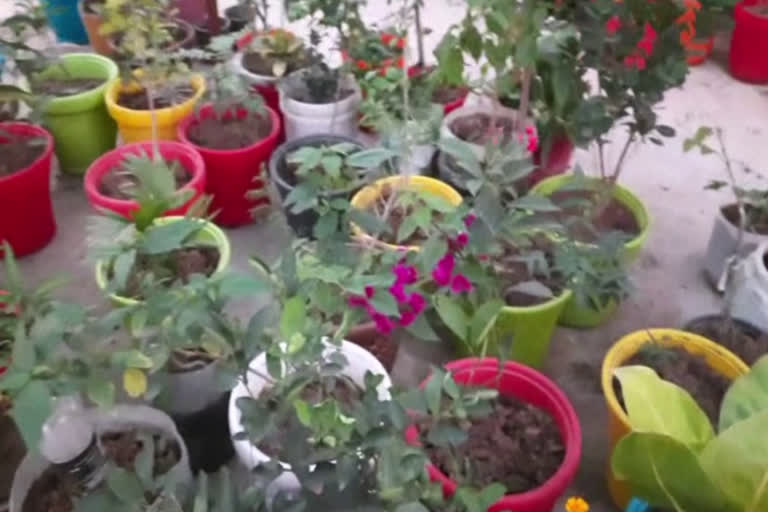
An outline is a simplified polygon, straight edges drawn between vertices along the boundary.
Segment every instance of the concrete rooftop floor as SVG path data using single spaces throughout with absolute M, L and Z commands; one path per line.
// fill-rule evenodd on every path
M 719 39 L 715 57 L 701 67 L 693 68 L 683 89 L 670 91 L 660 109 L 660 119 L 677 130 L 678 136 L 663 147 L 639 145 L 631 152 L 621 181 L 644 200 L 652 216 L 651 234 L 642 256 L 632 269 L 635 291 L 612 320 L 600 328 L 589 331 L 558 329 L 551 346 L 551 355 L 544 371 L 560 385 L 571 399 L 580 417 L 584 436 L 582 465 L 570 493 L 584 496 L 590 503 L 592 512 L 612 512 L 616 510 L 608 496 L 604 476 L 608 455 L 607 414 L 600 387 L 599 371 L 603 354 L 614 341 L 633 330 L 651 327 L 678 327 L 690 318 L 719 310 L 721 302 L 702 277 L 701 260 L 718 206 L 729 199 L 726 192 L 711 192 L 702 190 L 710 179 L 722 179 L 724 175 L 717 159 L 682 153 L 682 141 L 703 124 L 723 127 L 731 155 L 756 170 L 743 178 L 758 185 L 764 179 L 759 173 L 763 163 L 768 160 L 768 126 L 768 99 L 765 88 L 739 83 L 726 70 L 727 38 Z M 80 178 L 59 175 L 53 195 L 58 227 L 57 236 L 47 248 L 22 260 L 21 267 L 31 283 L 56 275 L 70 275 L 71 281 L 60 293 L 62 297 L 87 304 L 106 306 L 95 285 L 92 265 L 86 260 L 85 231 L 87 217 L 93 213 L 83 192 Z M 232 267 L 245 271 L 247 257 L 252 253 L 272 261 L 291 236 L 281 216 L 277 214 L 261 222 L 228 232 L 233 246 Z M 446 5 L 443 0 L 427 0 L 424 15 L 425 25 L 434 31 L 427 39 L 428 54 L 446 28 L 460 18 L 461 10 L 454 1 Z M 594 154 L 580 150 L 574 158 L 588 172 L 596 167 Z M 378 20 L 387 9 L 384 0 L 370 0 L 369 16 Z M 0 18 L 9 12 L 11 0 L 0 0 Z M 222 9 L 233 2 L 220 0 Z M 395 373 L 402 374 L 404 361 Z M 277 23 L 281 19 L 277 13 L 273 13 Z

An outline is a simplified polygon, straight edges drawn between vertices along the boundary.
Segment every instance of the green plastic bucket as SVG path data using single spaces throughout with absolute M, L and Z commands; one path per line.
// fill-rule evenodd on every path
M 561 314 L 559 320 L 559 325 L 569 327 L 585 329 L 597 327 L 601 325 L 605 322 L 615 313 L 618 308 L 619 303 L 613 299 L 602 305 L 597 309 L 590 306 L 579 303 L 573 296 L 566 305 Z
M 103 79 L 103 83 L 98 87 L 82 93 L 53 99 L 45 105 L 44 116 L 44 123 L 54 137 L 56 154 L 62 171 L 74 174 L 82 174 L 95 159 L 115 147 L 117 130 L 116 125 L 107 112 L 104 101 L 104 93 L 108 83 L 118 76 L 118 67 L 112 60 L 96 54 L 74 53 L 63 55 L 59 63 L 52 66 L 38 74 L 34 79 L 41 80 L 66 76 L 81 78 Z

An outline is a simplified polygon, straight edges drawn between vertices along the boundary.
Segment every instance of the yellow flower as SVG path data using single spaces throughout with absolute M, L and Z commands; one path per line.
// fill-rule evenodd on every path
M 566 512 L 589 512 L 589 505 L 586 500 L 580 497 L 572 497 L 567 500 L 565 506 Z

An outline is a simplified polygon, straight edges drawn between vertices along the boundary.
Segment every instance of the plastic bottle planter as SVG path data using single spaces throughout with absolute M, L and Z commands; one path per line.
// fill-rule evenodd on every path
M 0 176 L 0 240 L 7 240 L 13 249 L 15 255 L 19 257 L 35 252 L 48 244 L 57 232 L 50 191 L 52 158 L 54 150 L 54 140 L 50 133 L 39 127 L 30 124 L 18 122 L 0 123 L 0 140 L 4 141 L 5 137 L 3 132 L 18 136 L 39 138 L 45 140 L 45 148 L 40 156 L 26 168 L 7 176 Z M 0 250 L 0 259 L 4 251 Z
M 643 203 L 636 195 L 626 188 L 619 185 L 613 185 L 613 198 L 620 202 L 632 212 L 640 229 L 640 233 L 634 238 L 625 244 L 625 258 L 628 263 L 634 262 L 639 256 L 647 240 L 650 230 L 651 220 L 647 209 Z M 563 175 L 545 179 L 531 189 L 531 193 L 547 196 L 551 195 L 575 178 L 571 175 Z M 586 178 L 594 183 L 598 178 Z
M 107 173 L 120 166 L 128 155 L 146 155 L 150 157 L 154 155 L 153 145 L 150 141 L 122 146 L 104 155 L 95 161 L 87 170 L 84 180 L 84 186 L 86 194 L 93 207 L 97 210 L 110 210 L 130 219 L 130 213 L 139 209 L 139 204 L 135 200 L 117 199 L 104 195 L 100 190 L 102 181 Z M 191 147 L 178 142 L 162 141 L 158 143 L 162 157 L 169 161 L 177 161 L 191 176 L 191 180 L 180 190 L 185 191 L 194 190 L 192 197 L 183 205 L 178 208 L 168 211 L 165 215 L 184 215 L 193 203 L 204 193 L 206 185 L 205 165 L 201 156 Z
M 679 347 L 693 354 L 701 355 L 714 370 L 726 378 L 733 379 L 747 373 L 749 369 L 747 365 L 735 355 L 721 346 L 703 337 L 675 329 L 648 329 L 631 333 L 623 337 L 614 344 L 603 359 L 601 374 L 602 391 L 609 411 L 609 429 L 611 452 L 619 440 L 631 431 L 629 419 L 619 402 L 614 391 L 613 382 L 614 370 L 629 360 L 645 345 L 651 341 L 667 347 Z M 610 456 L 606 472 L 610 492 L 615 504 L 623 509 L 631 499 L 631 492 L 626 483 L 615 478 L 610 468 Z
M 731 41 L 729 60 L 731 74 L 737 79 L 753 83 L 768 83 L 768 12 L 764 6 L 762 14 L 751 10 L 760 4 L 760 0 L 744 0 L 736 4 L 734 11 L 735 24 Z
M 151 140 L 153 136 L 152 127 L 152 113 L 148 110 L 134 110 L 123 107 L 117 104 L 119 93 L 124 87 L 119 79 L 112 82 L 107 88 L 105 94 L 107 108 L 111 116 L 117 123 L 123 143 L 139 142 Z M 157 123 L 157 135 L 160 140 L 176 140 L 178 123 L 192 113 L 196 104 L 205 92 L 205 82 L 203 77 L 195 74 L 192 78 L 192 84 L 196 90 L 194 96 L 181 103 L 165 108 L 155 109 L 155 116 Z
M 253 220 L 255 208 L 268 208 L 270 203 L 266 176 L 263 172 L 276 147 L 281 129 L 279 115 L 267 106 L 267 111 L 271 124 L 271 130 L 268 136 L 245 148 L 221 150 L 204 147 L 195 144 L 188 138 L 188 131 L 197 119 L 212 117 L 215 113 L 211 105 L 205 105 L 197 115 L 191 115 L 180 123 L 178 129 L 178 137 L 180 141 L 193 147 L 204 159 L 206 170 L 206 192 L 212 195 L 211 212 L 218 212 L 215 218 L 216 223 L 223 226 L 233 227 L 249 223 Z M 236 115 L 243 117 L 249 113 L 242 108 Z M 264 194 L 254 198 L 250 193 L 260 191 Z
M 768 242 L 764 242 L 738 264 L 734 273 L 733 282 L 728 288 L 731 295 L 731 315 L 753 325 L 764 332 L 768 332 L 768 270 L 764 259 L 768 250 Z
M 384 377 L 376 389 L 380 400 L 387 400 L 390 395 L 391 381 L 384 367 L 374 356 L 360 346 L 344 340 L 339 348 L 330 345 L 323 353 L 326 358 L 338 349 L 347 360 L 349 364 L 343 368 L 340 373 L 362 388 L 366 385 L 364 379 L 367 372 Z M 250 362 L 247 383 L 240 379 L 231 393 L 229 403 L 229 424 L 230 432 L 234 435 L 244 431 L 241 411 L 237 404 L 238 399 L 245 397 L 258 397 L 268 384 L 261 376 L 269 374 L 265 354 L 261 354 Z M 247 440 L 234 440 L 235 450 L 239 461 L 249 470 L 270 459 L 252 443 Z M 298 488 L 299 483 L 287 464 L 282 463 L 286 470 L 269 486 L 281 490 L 294 490 Z M 270 495 L 269 487 L 266 495 Z
M 559 427 L 565 449 L 564 459 L 560 467 L 552 477 L 538 488 L 523 493 L 506 495 L 488 509 L 488 512 L 512 511 L 519 512 L 552 512 L 557 501 L 566 491 L 578 469 L 581 455 L 582 441 L 581 429 L 578 418 L 570 402 L 563 392 L 549 379 L 535 370 L 513 362 L 506 361 L 499 375 L 499 361 L 494 358 L 472 358 L 455 361 L 444 366 L 451 371 L 456 382 L 463 385 L 492 387 L 498 390 L 500 394 L 512 397 L 540 408 L 550 414 Z M 455 491 L 458 485 L 441 472 L 434 466 L 430 465 L 426 468 L 432 481 L 442 484 L 444 494 L 450 497 Z M 412 426 L 406 432 L 406 439 L 413 444 L 418 443 L 419 434 L 416 427 Z
M 46 15 L 53 30 L 57 38 L 61 42 L 68 42 L 80 45 L 87 45 L 89 41 L 87 34 L 77 10 L 77 4 L 78 0 L 44 0 L 43 5 Z
M 109 59 L 99 55 L 86 53 L 63 54 L 59 63 L 48 68 L 39 75 L 41 80 L 48 78 L 60 78 L 65 75 L 76 78 L 88 78 L 104 80 L 98 87 L 78 94 L 55 98 L 45 105 L 44 120 L 46 126 L 54 136 L 56 143 L 56 153 L 62 171 L 74 174 L 82 174 L 94 160 L 115 146 L 117 129 L 115 123 L 106 111 L 104 96 L 108 83 L 117 77 L 118 73 L 117 65 Z
M 95 52 L 105 56 L 109 56 L 113 54 L 113 48 L 109 43 L 106 36 L 102 34 L 100 30 L 103 23 L 103 18 L 101 14 L 87 11 L 84 4 L 86 0 L 79 0 L 77 3 L 77 9 L 88 36 L 88 41 Z
M 89 409 L 84 413 L 88 420 L 94 424 L 97 435 L 110 432 L 120 432 L 135 430 L 159 433 L 175 440 L 180 449 L 180 459 L 166 474 L 173 482 L 178 482 L 183 495 L 189 492 L 192 488 L 193 481 L 188 459 L 187 448 L 172 421 L 165 413 L 150 407 L 139 405 L 118 405 L 106 412 L 98 409 Z M 9 503 L 10 512 L 22 512 L 24 502 L 31 486 L 42 474 L 50 464 L 39 455 L 28 454 L 25 458 L 14 476 Z

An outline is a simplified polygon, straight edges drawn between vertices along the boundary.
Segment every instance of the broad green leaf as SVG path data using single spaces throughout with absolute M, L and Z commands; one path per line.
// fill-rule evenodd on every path
M 146 231 L 142 243 L 142 248 L 145 253 L 150 254 L 162 254 L 181 247 L 192 235 L 201 230 L 204 224 L 198 220 L 192 219 L 181 219 L 170 223 L 161 225 L 153 225 Z
M 219 285 L 221 294 L 228 298 L 235 299 L 258 296 L 269 291 L 271 288 L 270 284 L 264 276 L 238 273 L 239 274 L 228 274 L 222 278 Z
M 690 447 L 693 451 L 698 452 L 714 437 L 713 429 L 707 417 L 688 392 L 677 386 L 660 378 L 653 369 L 642 366 L 628 366 L 615 369 L 614 374 L 620 382 L 624 401 L 633 431 L 664 434 Z
M 408 333 L 423 341 L 432 342 L 437 342 L 441 340 L 432 327 L 424 314 L 423 315 L 418 316 L 414 322 L 405 329 L 409 332 Z
M 106 408 L 110 407 L 114 404 L 115 394 L 115 387 L 114 383 L 107 379 L 93 374 L 88 380 L 87 385 L 87 392 L 88 398 L 101 408 Z
M 309 404 L 306 401 L 297 399 L 298 400 L 294 400 L 293 404 L 297 417 L 302 424 L 307 427 L 312 427 L 312 417 Z
M 40 381 L 32 380 L 13 397 L 13 407 L 10 413 L 16 423 L 28 449 L 33 451 L 38 446 L 43 424 L 48 418 L 51 412 L 51 404 L 52 398 L 48 388 Z
M 350 155 L 346 159 L 346 164 L 352 167 L 364 169 L 371 169 L 379 167 L 387 161 L 399 156 L 395 152 L 389 149 L 378 147 L 359 151 Z
M 314 234 L 317 239 L 324 239 L 336 232 L 339 221 L 339 214 L 335 211 L 330 211 L 320 217 L 314 227 Z
M 444 374 L 440 371 L 433 369 L 433 373 L 424 388 L 424 395 L 428 409 L 432 415 L 437 415 L 440 411 L 442 396 L 442 382 Z
M 738 422 L 763 411 L 768 409 L 768 356 L 762 356 L 753 366 L 749 373 L 736 379 L 729 388 L 722 402 L 719 418 L 719 431 L 722 432 Z
M 433 300 L 437 311 L 441 319 L 448 327 L 460 340 L 465 342 L 468 340 L 469 324 L 469 318 L 460 305 L 451 298 L 444 295 L 436 295 Z
M 135 349 L 132 349 L 127 351 L 114 353 L 112 356 L 112 363 L 127 368 L 152 369 L 154 365 L 152 358 Z
M 194 499 L 192 512 L 208 512 L 208 479 L 206 471 L 201 471 L 198 473 L 197 488 L 197 493 Z
M 0 103 L 19 100 L 24 101 L 34 98 L 32 94 L 16 86 L 8 84 L 0 84 Z
M 506 492 L 506 488 L 503 484 L 499 483 L 493 483 L 483 489 L 480 494 L 480 498 L 483 504 L 486 509 L 495 503 L 504 496 Z
M 338 490 L 344 490 L 357 474 L 358 470 L 358 459 L 354 454 L 350 453 L 341 456 L 336 462 L 336 479 L 338 483 Z
M 415 502 L 411 502 L 398 505 L 394 512 L 431 512 L 423 504 L 417 501 L 413 501 Z
M 397 303 L 392 295 L 386 290 L 379 289 L 369 300 L 370 305 L 379 312 L 386 315 L 399 316 L 399 311 Z
M 429 430 L 427 438 L 430 443 L 440 446 L 445 446 L 449 445 L 456 446 L 460 445 L 468 439 L 467 433 L 461 429 L 450 425 L 437 425 Z
M 472 318 L 470 326 L 470 340 L 474 343 L 485 339 L 489 332 L 495 325 L 498 314 L 505 305 L 503 301 L 497 299 L 487 302 L 478 308 Z
M 121 502 L 129 504 L 134 503 L 140 503 L 144 502 L 144 489 L 136 474 L 118 467 L 112 469 L 107 476 L 107 483 L 111 491 L 118 497 Z
M 611 460 L 613 471 L 618 478 L 628 482 L 634 495 L 647 501 L 656 506 L 684 512 L 736 512 L 716 483 L 707 476 L 694 452 L 684 444 L 666 435 L 653 433 L 630 433 L 619 441 L 614 449 Z
M 280 332 L 284 339 L 289 339 L 295 333 L 299 333 L 304 329 L 306 318 L 306 304 L 304 298 L 296 296 L 286 300 L 280 320 Z

